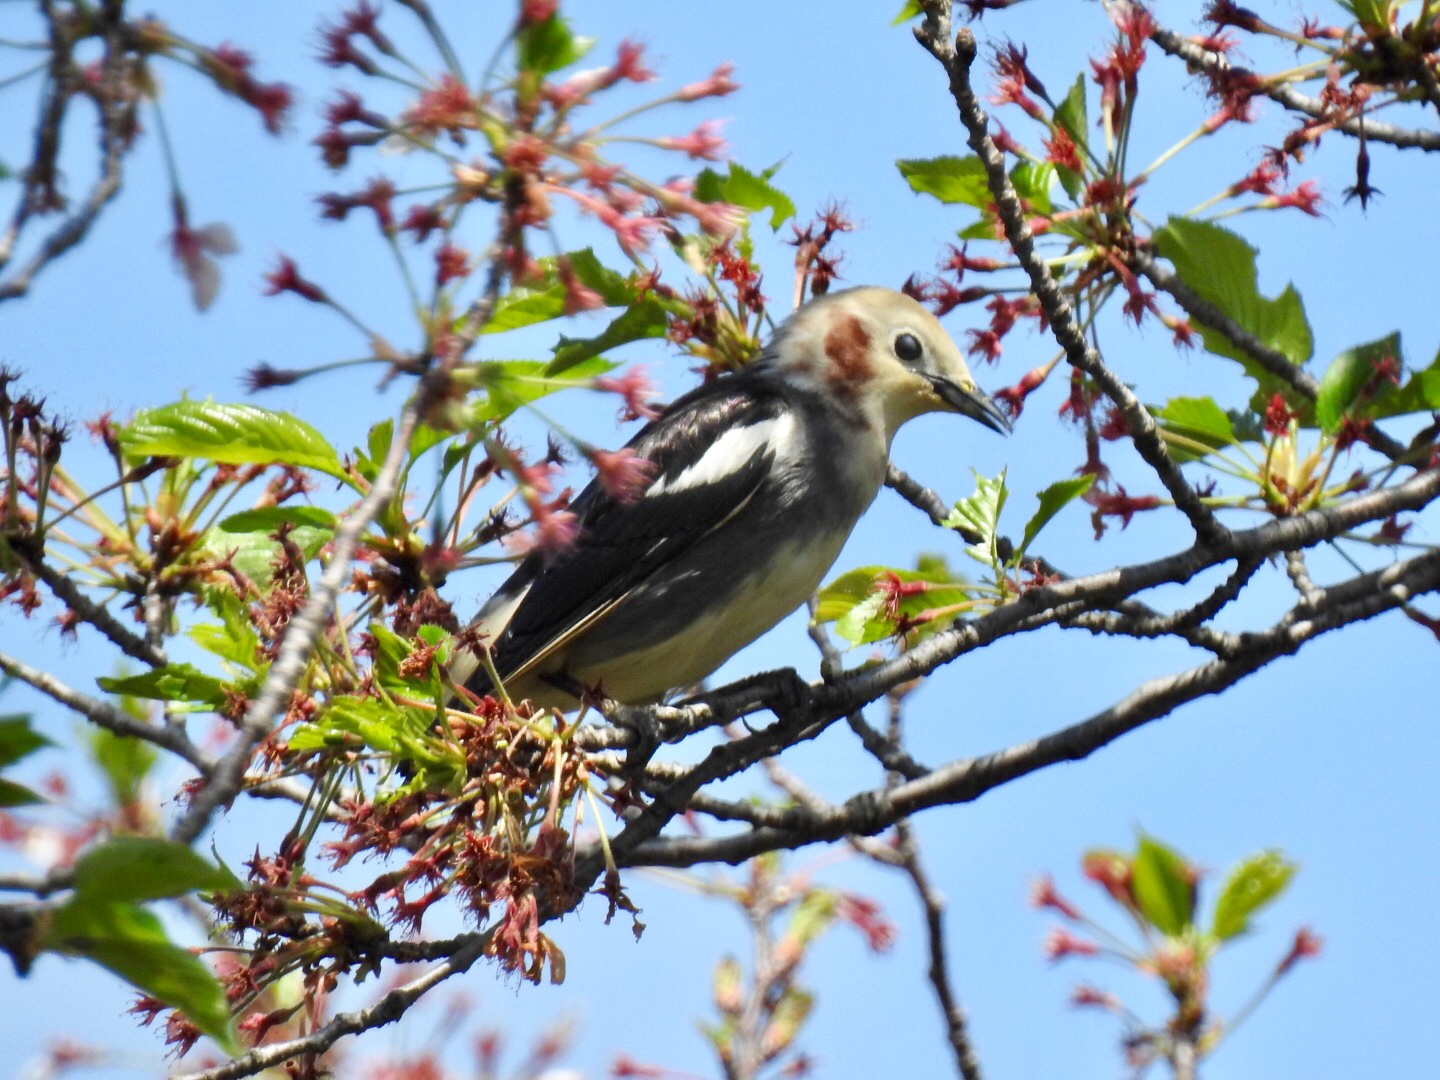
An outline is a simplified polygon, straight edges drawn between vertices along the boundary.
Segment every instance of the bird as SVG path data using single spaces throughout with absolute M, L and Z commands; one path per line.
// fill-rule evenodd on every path
M 908 294 L 866 285 L 819 295 L 789 315 L 752 363 L 702 384 L 674 401 L 629 442 L 628 449 L 649 465 L 635 498 L 609 494 L 597 478 L 570 504 L 580 523 L 576 540 L 558 556 L 531 551 L 474 617 L 470 629 L 482 636 L 507 697 L 568 712 L 593 693 L 626 705 L 653 704 L 677 689 L 693 686 L 813 596 L 884 481 L 892 439 L 906 421 L 929 412 L 956 412 L 998 432 L 1009 433 L 1009 418 L 975 383 L 961 353 L 935 316 Z M 496 693 L 487 669 L 472 650 L 457 650 L 450 677 L 476 695 Z

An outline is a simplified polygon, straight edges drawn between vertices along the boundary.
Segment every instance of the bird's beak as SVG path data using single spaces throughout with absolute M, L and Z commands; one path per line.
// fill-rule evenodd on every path
M 936 375 L 927 375 L 936 394 L 956 411 L 998 432 L 1009 434 L 1012 429 L 1010 420 L 1005 413 L 990 397 L 973 385 L 964 386 L 945 377 Z

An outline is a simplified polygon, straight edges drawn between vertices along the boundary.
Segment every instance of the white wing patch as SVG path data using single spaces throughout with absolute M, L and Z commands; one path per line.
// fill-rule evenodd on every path
M 744 427 L 728 430 L 706 448 L 699 459 L 674 476 L 663 476 L 646 491 L 646 497 L 696 488 L 717 482 L 741 470 L 764 448 L 771 447 L 779 459 L 788 458 L 795 450 L 795 418 L 785 412 L 777 417 Z

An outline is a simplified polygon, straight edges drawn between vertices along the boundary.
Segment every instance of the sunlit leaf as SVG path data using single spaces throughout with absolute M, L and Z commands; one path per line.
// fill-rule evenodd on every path
M 137 902 L 176 897 L 199 891 L 234 891 L 243 885 L 228 871 L 213 865 L 186 845 L 157 838 L 141 837 L 117 837 L 104 842 L 84 853 L 76 862 L 74 882 L 78 892 L 101 897 L 110 902 Z
M 1232 418 L 1209 397 L 1183 397 L 1171 399 L 1161 408 L 1151 408 L 1152 415 L 1163 434 L 1170 434 L 1167 444 L 1173 458 L 1181 463 L 1203 458 L 1208 450 L 1212 451 L 1235 445 L 1238 441 Z
M 247 404 L 184 401 L 142 411 L 118 433 L 120 442 L 128 458 L 161 457 L 195 458 L 229 464 L 282 464 L 315 469 L 343 479 L 346 475 L 334 449 L 315 428 L 297 417 Z
M 1241 237 L 1216 225 L 1175 217 L 1152 235 L 1160 254 L 1171 262 L 1181 280 L 1233 321 L 1297 366 L 1307 362 L 1313 351 L 1312 334 L 1298 293 L 1289 284 L 1277 298 L 1265 298 L 1257 289 L 1256 250 Z M 1217 329 L 1197 323 L 1208 351 L 1240 362 L 1265 388 L 1279 381 L 1258 365 Z
M 983 210 L 994 201 L 986 183 L 984 167 L 979 158 L 974 156 L 961 157 L 945 156 L 940 158 L 900 160 L 896 162 L 897 167 L 914 192 L 930 195 L 947 204 L 964 204 Z
M 1168 847 L 1148 836 L 1141 835 L 1133 865 L 1133 889 L 1136 901 L 1146 919 L 1161 932 L 1169 936 L 1181 935 L 1191 924 L 1194 912 L 1195 892 L 1190 870 L 1184 859 Z
M 566 21 L 556 14 L 531 24 L 516 34 L 518 65 L 523 71 L 543 76 L 573 64 L 585 55 L 594 45 L 594 39 L 575 36 Z
M 172 663 L 140 674 L 116 678 L 100 677 L 95 680 L 101 688 L 110 693 L 174 702 L 197 702 L 216 707 L 223 706 L 227 700 L 224 682 L 186 663 Z
M 562 336 L 554 349 L 554 357 L 545 368 L 545 374 L 554 376 L 572 371 L 576 366 L 609 350 L 638 340 L 664 337 L 668 326 L 665 308 L 656 300 L 648 298 L 630 305 L 598 335 L 584 339 L 575 339 Z M 604 373 L 598 370 L 591 370 L 586 377 Z M 605 369 L 609 370 L 616 365 L 610 364 Z
M 170 943 L 158 918 L 143 907 L 80 893 L 50 913 L 43 940 L 44 948 L 70 955 L 86 957 L 108 969 L 141 992 L 182 1011 L 202 1032 L 212 1038 L 230 1055 L 239 1052 L 224 991 L 214 975 L 205 964 L 186 949 Z
M 1230 871 L 1217 898 L 1214 915 L 1213 932 L 1219 940 L 1227 940 L 1245 932 L 1248 928 L 1251 916 L 1282 894 L 1298 868 L 1278 851 L 1268 850 L 1248 857 Z
M 997 545 L 1000 515 L 1008 495 L 1005 479 L 1006 473 L 1002 471 L 995 479 L 988 479 L 975 472 L 977 486 L 974 494 L 957 502 L 948 518 L 942 523 L 944 527 L 962 530 L 977 538 L 966 551 L 980 561 L 992 565 L 998 561 Z
M 289 526 L 285 539 L 298 549 L 306 560 L 313 559 L 332 538 L 338 522 L 334 514 L 317 507 L 301 506 L 273 506 L 244 511 L 226 518 L 201 535 L 201 545 L 220 559 L 231 559 L 234 567 L 264 589 L 272 581 L 276 562 L 281 553 L 281 544 L 272 535 L 283 527 Z
M 1327 368 L 1320 381 L 1315 402 L 1315 416 L 1317 424 L 1324 433 L 1332 434 L 1338 429 L 1343 418 L 1356 405 L 1363 390 L 1376 376 L 1376 364 L 1384 360 L 1393 361 L 1398 374 L 1401 352 L 1400 334 L 1395 332 L 1382 339 L 1357 346 L 1342 352 Z M 1393 385 L 1387 383 L 1382 389 L 1393 389 Z
M 787 220 L 795 215 L 797 209 L 790 197 L 770 182 L 767 175 L 757 175 L 732 161 L 728 165 L 728 175 L 722 176 L 713 169 L 704 169 L 696 179 L 694 194 L 699 201 L 728 203 L 756 213 L 767 209 L 771 211 L 769 225 L 776 232 Z
M 1029 549 L 1031 543 L 1048 522 L 1066 505 L 1086 492 L 1094 481 L 1094 474 L 1087 473 L 1076 477 L 1064 479 L 1051 484 L 1038 494 L 1039 508 L 1025 526 L 1021 546 L 1018 554 L 1022 554 Z

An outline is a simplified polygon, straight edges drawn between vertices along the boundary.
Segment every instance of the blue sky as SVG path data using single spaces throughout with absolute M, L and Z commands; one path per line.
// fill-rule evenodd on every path
M 1232 1013 L 1306 923 L 1326 939 L 1324 957 L 1302 968 L 1214 1060 L 1214 1076 L 1424 1074 L 1433 1067 L 1432 1026 L 1440 1000 L 1432 900 L 1439 886 L 1433 638 L 1394 616 L 1324 639 L 1213 700 L 1197 702 L 1090 757 L 918 820 L 927 859 L 948 901 L 954 973 L 982 1062 L 992 1076 L 1112 1077 L 1119 1071 L 1114 1024 L 1064 1005 L 1073 982 L 1100 982 L 1154 1020 L 1159 996 L 1112 967 L 1048 967 L 1039 946 L 1050 921 L 1025 907 L 1027 884 L 1044 871 L 1097 912 L 1102 902 L 1079 880 L 1078 859 L 1088 846 L 1129 846 L 1141 826 L 1215 872 L 1260 847 L 1280 847 L 1303 867 L 1289 892 L 1215 968 L 1214 1008 Z M 229 41 L 257 52 L 261 76 L 296 83 L 301 103 L 285 139 L 264 138 L 254 117 L 171 67 L 163 102 L 195 224 L 226 221 L 240 240 L 213 310 L 199 316 L 169 261 L 167 199 L 157 142 L 149 138 L 133 160 L 125 191 L 83 247 L 41 276 L 30 299 L 0 307 L 0 360 L 26 370 L 30 386 L 75 420 L 191 396 L 239 400 L 241 374 L 261 359 L 285 368 L 355 354 L 353 334 L 294 298 L 262 299 L 259 281 L 281 251 L 397 341 L 411 340 L 404 302 L 384 250 L 365 228 L 317 222 L 312 196 L 356 187 L 383 166 L 374 158 L 334 180 L 308 147 L 332 75 L 313 62 L 314 25 L 330 5 L 155 2 L 153 9 L 199 42 Z M 692 81 L 733 59 L 741 93 L 646 121 L 649 133 L 683 134 L 704 116 L 722 116 L 735 159 L 755 169 L 785 161 L 776 179 L 805 214 L 840 198 L 861 227 L 845 240 L 847 282 L 895 285 L 933 264 L 966 216 L 907 190 L 894 160 L 966 152 L 941 72 L 901 28 L 887 27 L 896 4 L 576 2 L 563 7 L 605 58 L 625 36 L 646 42 L 665 89 Z M 570 962 L 565 986 L 513 989 L 479 968 L 462 981 L 484 1021 L 505 1026 L 517 1046 L 560 1014 L 578 1020 L 574 1067 L 598 1077 L 616 1051 L 708 1076 L 716 1072 L 693 1022 L 707 1015 L 710 971 L 721 951 L 747 952 L 739 917 L 723 906 L 636 874 L 629 884 L 649 927 L 639 944 L 594 903 L 553 929 Z M 1292 213 L 1247 215 L 1230 223 L 1261 250 L 1261 288 L 1272 294 L 1294 280 L 1315 334 L 1317 370 L 1339 350 L 1400 328 L 1410 364 L 1426 364 L 1440 342 L 1434 298 L 1436 227 L 1421 153 L 1372 146 L 1373 182 L 1386 193 L 1366 213 L 1339 200 L 1353 173 L 1352 148 L 1330 139 L 1295 178 L 1318 177 L 1329 202 L 1320 221 Z M 1198 662 L 1172 642 L 1133 646 L 1052 630 L 1006 641 L 939 671 L 914 698 L 906 721 L 916 757 L 933 763 L 1008 746 L 1104 709 L 1139 682 Z M 894 951 L 876 958 L 842 928 L 817 947 L 805 976 L 821 999 L 803 1040 L 828 1078 L 949 1074 L 936 1007 L 923 982 L 925 956 L 913 899 L 895 876 L 843 861 L 823 879 L 879 897 L 902 930 Z M 944 416 L 918 420 L 895 441 L 896 461 L 952 501 L 972 490 L 971 468 L 989 477 L 1008 467 L 1017 530 L 1035 492 L 1081 463 L 1079 440 L 1054 414 L 1065 392 L 1058 383 L 1037 393 L 1008 441 Z M 129 1027 L 125 989 L 90 969 L 46 957 L 28 983 L 4 983 L 10 1061 L 21 1062 L 54 1031 L 125 1047 L 141 1076 L 153 1071 L 158 1041 Z M 1171 350 L 1167 333 L 1105 326 L 1106 359 L 1149 401 L 1205 392 L 1236 406 L 1247 392 L 1228 361 Z M 1031 65 L 1052 90 L 1068 86 L 1110 34 L 1098 4 L 1031 3 L 977 25 L 982 41 L 1005 34 L 1029 45 Z M 1280 128 L 1272 105 L 1255 128 L 1229 129 L 1160 172 L 1140 197 L 1150 221 L 1189 208 L 1249 170 Z M 1188 542 L 1174 515 L 1146 515 L 1097 544 L 1078 505 L 1045 532 L 1041 549 L 1076 574 L 1171 552 Z M 344 448 L 399 404 L 362 372 L 272 392 L 261 403 L 303 415 Z M 886 491 L 861 525 L 836 570 L 941 550 L 961 566 L 960 546 Z M 1208 114 L 1197 85 L 1153 51 L 1145 71 L 1136 161 L 1156 155 Z M 846 731 L 835 730 L 785 760 L 822 793 L 837 796 L 880 781 Z M 797 616 L 730 662 L 717 679 L 790 664 L 812 676 L 819 666 Z M 5 610 L 0 622 L 5 647 L 93 676 L 95 657 Z M 499 25 L 481 4 L 437 3 L 436 8 L 476 66 L 489 54 Z M 978 381 L 994 391 L 1052 355 L 1052 342 L 1016 334 Z M 1258 625 L 1290 602 L 1283 572 L 1269 567 L 1257 595 L 1226 614 L 1228 628 Z M 601 446 L 624 441 L 604 409 L 579 395 L 555 410 Z M 236 812 L 215 830 L 220 851 L 243 856 L 265 832 L 264 819 Z M 370 1050 L 417 1050 L 434 1022 L 419 1018 L 369 1037 Z M 772 299 L 788 296 L 790 252 L 758 228 Z M 672 391 L 686 385 L 685 366 L 656 346 L 628 350 Z M 19 160 L 25 136 L 11 89 L 0 129 L 0 160 Z M 492 356 L 544 356 L 554 329 L 494 345 Z M 495 582 L 477 574 L 451 588 L 460 609 L 480 601 Z M 29 13 L 4 5 L 0 36 L 23 36 Z M 1213 581 L 1146 598 L 1179 606 Z M 1150 491 L 1136 468 L 1111 451 L 1122 481 Z M 71 722 L 40 707 L 41 723 L 65 737 Z M 1286 3 L 1255 5 L 1278 22 L 1297 18 Z M 402 185 L 413 164 L 397 157 L 382 164 Z M 957 339 L 977 317 L 960 310 L 947 321 Z M 1434 518 L 1418 522 L 1410 537 L 1433 542 Z M 577 227 L 572 247 L 604 240 Z M 1320 556 L 1317 575 L 1343 569 Z M 83 130 L 68 152 L 83 160 Z

